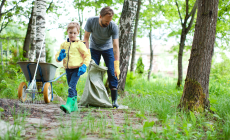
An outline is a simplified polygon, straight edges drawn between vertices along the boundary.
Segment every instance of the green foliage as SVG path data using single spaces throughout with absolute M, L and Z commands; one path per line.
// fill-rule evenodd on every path
M 126 78 L 126 86 L 131 86 L 135 83 L 132 83 L 135 81 L 136 77 L 133 72 L 128 72 Z
M 218 9 L 217 28 L 216 26 L 216 41 L 219 43 L 216 43 L 216 46 L 220 47 L 221 49 L 226 50 L 226 49 L 229 50 L 229 47 L 226 46 L 229 46 L 230 38 L 229 39 L 230 31 L 229 33 L 230 28 L 229 27 L 230 19 L 228 18 L 230 15 L 230 5 L 229 1 L 224 0 L 220 0 L 219 2 Z
M 19 72 L 19 68 L 17 67 L 10 67 L 12 68 L 8 68 L 8 71 L 3 73 L 1 71 L 0 76 L 0 98 L 7 98 L 16 99 L 18 96 L 18 87 L 21 82 L 25 82 L 26 80 L 23 73 L 21 72 Z
M 84 122 L 76 128 L 76 124 L 72 122 L 72 128 L 60 129 L 59 138 L 64 139 L 79 139 L 85 137 L 87 129 L 91 133 L 97 133 L 101 137 L 105 137 L 106 129 L 111 128 L 113 129 L 111 137 L 114 139 L 185 139 L 230 139 L 230 131 L 229 127 L 230 123 L 230 110 L 229 106 L 230 90 L 230 76 L 229 72 L 230 66 L 230 59 L 223 53 L 221 57 L 223 61 L 217 63 L 213 63 L 210 76 L 209 91 L 209 98 L 211 106 L 211 110 L 215 111 L 215 114 L 211 114 L 207 112 L 202 113 L 192 112 L 187 113 L 178 111 L 177 108 L 183 91 L 180 89 L 175 89 L 176 80 L 158 75 L 153 75 L 151 82 L 146 81 L 144 78 L 136 76 L 132 73 L 127 73 L 126 86 L 125 90 L 129 93 L 123 98 L 119 98 L 119 103 L 127 106 L 132 110 L 137 110 L 136 116 L 140 122 L 140 129 L 132 126 L 132 121 L 129 120 L 128 115 L 125 115 L 125 122 L 123 126 L 116 126 L 113 121 L 111 126 L 105 122 L 106 117 L 102 115 L 97 118 L 93 117 L 90 113 L 85 117 L 86 122 Z M 146 0 L 144 3 L 141 15 L 142 24 L 149 30 L 149 26 L 152 22 L 155 28 L 159 28 L 162 24 L 167 25 L 172 31 L 168 36 L 175 36 L 179 37 L 180 29 L 175 27 L 179 27 L 179 18 L 175 4 L 175 1 L 161 1 L 153 1 L 150 5 Z M 17 98 L 17 88 L 20 83 L 25 81 L 25 77 L 16 64 L 17 60 L 23 60 L 21 50 L 19 57 L 13 56 L 11 62 L 5 73 L 0 73 L 0 98 Z M 229 19 L 225 17 L 229 14 L 229 3 L 220 0 L 219 13 L 217 27 L 217 38 L 223 38 L 222 44 L 229 44 L 226 42 L 229 29 L 228 23 Z M 53 83 L 54 94 L 57 94 L 65 100 L 68 95 L 68 86 L 65 75 Z M 25 37 L 25 31 L 20 25 L 21 31 L 19 27 L 12 24 L 8 24 L 8 27 L 2 32 L 1 37 Z M 116 6 L 116 2 L 108 1 L 86 1 L 85 1 L 77 5 L 84 9 L 87 4 L 92 4 L 87 7 L 99 8 L 106 5 Z M 77 88 L 79 100 L 83 92 L 87 75 L 83 75 L 77 84 Z M 141 58 L 138 58 L 136 73 L 143 74 L 144 72 L 144 66 Z M 47 48 L 47 62 L 51 61 L 50 56 L 52 56 L 52 48 Z M 184 1 L 180 0 L 178 2 L 180 11 L 185 11 Z M 15 53 L 15 43 L 13 40 L 10 44 L 10 50 Z M 7 41 L 3 39 L 2 43 L 5 50 L 8 42 Z M 189 3 L 189 9 L 191 9 L 195 1 L 193 0 Z M 174 52 L 178 52 L 178 46 L 176 46 L 170 51 Z M 148 120 L 155 115 L 158 120 Z M 151 130 L 156 127 L 160 127 L 160 129 L 156 131 Z M 16 16 L 21 9 L 14 11 Z M 21 48 L 22 44 L 21 39 L 18 43 Z M 14 4 L 7 1 L 8 6 Z M 189 50 L 191 46 L 187 46 L 184 48 Z M 43 135 L 37 137 L 41 139 L 45 137 Z M 8 13 L 8 16 L 13 16 L 13 13 Z M 119 18 L 119 13 L 113 17 Z M 185 12 L 182 12 L 182 17 L 184 17 Z M 113 120 L 113 114 L 111 113 L 111 119 Z M 46 42 L 50 46 L 49 42 L 47 39 Z M 223 48 L 229 45 L 222 45 Z M 50 10 L 52 11 L 56 8 L 52 8 Z M 139 32 L 144 30 L 140 28 Z M 143 32 L 142 36 L 147 34 Z M 75 116 L 74 120 L 79 117 Z M 8 19 L 12 23 L 12 19 Z M 39 130 L 39 134 L 43 133 Z
M 230 60 L 226 55 L 225 53 L 221 53 L 220 52 L 222 61 L 217 63 L 214 63 L 212 66 L 210 75 L 212 79 L 213 78 L 215 80 L 220 81 L 221 79 L 221 83 L 223 81 L 227 82 L 225 81 L 230 79 Z
M 141 55 L 138 59 L 136 66 L 136 68 L 135 73 L 142 74 L 144 73 L 144 66 Z
M 141 37 L 145 36 L 149 36 L 149 30 L 153 28 L 156 29 L 161 27 L 165 22 L 165 17 L 164 19 L 162 11 L 162 7 L 161 3 L 165 3 L 161 1 L 144 1 L 142 0 L 142 3 L 140 11 L 138 27 L 138 31 L 137 36 L 141 38 Z
M 27 7 L 23 6 L 27 1 L 28 0 L 15 1 L 17 0 L 13 0 L 11 1 L 4 1 L 1 3 L 2 5 L 0 10 L 2 14 L 1 13 L 1 17 L 0 21 L 1 21 L 0 33 L 10 24 L 15 22 L 17 19 L 17 22 L 22 23 L 20 19 L 19 21 L 18 18 L 19 18 L 23 15 L 25 10 L 26 10 Z
M 46 48 L 46 61 L 47 63 L 51 63 L 52 61 L 52 57 L 50 48 Z
M 61 78 L 60 78 L 55 82 L 53 82 L 53 88 L 54 94 L 58 94 L 57 95 L 65 100 L 66 100 L 66 99 L 68 95 L 68 87 L 66 77 L 64 74 Z

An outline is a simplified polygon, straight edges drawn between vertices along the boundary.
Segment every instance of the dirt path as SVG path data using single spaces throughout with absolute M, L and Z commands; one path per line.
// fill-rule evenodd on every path
M 14 124 L 18 124 L 24 128 L 20 135 L 25 139 L 31 140 L 34 139 L 67 139 L 74 136 L 74 139 L 81 139 L 86 140 L 101 139 L 101 140 L 105 139 L 118 138 L 128 134 L 127 130 L 131 128 L 137 130 L 143 130 L 143 124 L 146 119 L 140 117 L 136 117 L 137 112 L 133 111 L 129 109 L 116 109 L 96 108 L 92 107 L 88 108 L 79 108 L 79 112 L 75 112 L 70 114 L 66 114 L 59 108 L 61 104 L 56 104 L 52 103 L 46 104 L 36 104 L 20 103 L 18 100 L 0 99 L 0 106 L 5 110 L 1 114 L 2 120 L 7 121 L 12 125 Z M 158 122 L 157 118 L 153 116 L 148 116 L 148 121 Z M 163 128 L 158 127 L 154 127 L 152 131 L 158 131 Z M 25 117 L 23 117 L 23 114 L 27 114 Z

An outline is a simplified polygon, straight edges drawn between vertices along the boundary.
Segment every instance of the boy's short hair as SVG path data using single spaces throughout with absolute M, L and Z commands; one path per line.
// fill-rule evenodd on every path
M 115 15 L 114 14 L 113 10 L 108 6 L 109 7 L 105 7 L 100 11 L 100 15 L 103 17 L 108 14 L 111 16 Z
M 69 28 L 70 29 L 71 29 L 76 27 L 79 34 L 80 30 L 80 25 L 76 22 L 70 22 L 67 27 L 67 32 Z

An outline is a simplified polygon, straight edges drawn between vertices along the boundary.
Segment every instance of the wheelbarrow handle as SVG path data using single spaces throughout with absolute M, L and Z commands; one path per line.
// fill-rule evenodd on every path
M 63 74 L 56 78 L 56 79 L 49 81 L 47 82 L 52 82 L 56 81 L 61 77 L 64 75 L 66 75 L 66 73 L 63 73 Z

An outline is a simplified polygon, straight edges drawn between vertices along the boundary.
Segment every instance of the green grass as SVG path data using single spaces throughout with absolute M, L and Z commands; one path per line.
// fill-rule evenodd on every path
M 176 89 L 176 80 L 172 78 L 156 77 L 152 78 L 150 82 L 146 80 L 147 76 L 142 77 L 128 73 L 127 77 L 125 90 L 128 94 L 119 98 L 118 103 L 128 106 L 129 109 L 137 111 L 135 116 L 139 118 L 142 125 L 142 128 L 133 128 L 132 124 L 126 115 L 126 117 L 124 126 L 116 126 L 114 123 L 108 126 L 108 122 L 105 121 L 105 117 L 102 113 L 101 116 L 96 118 L 89 114 L 85 118 L 85 122 L 80 124 L 77 128 L 74 126 L 79 125 L 74 122 L 70 124 L 71 132 L 68 128 L 60 127 L 59 132 L 61 139 L 79 139 L 85 137 L 87 133 L 96 133 L 100 137 L 108 137 L 108 132 L 103 130 L 109 129 L 109 128 L 113 130 L 112 134 L 109 134 L 111 139 L 191 139 L 230 139 L 230 101 L 229 103 L 230 95 L 230 91 L 229 80 L 226 78 L 219 79 L 217 80 L 212 77 L 210 77 L 209 91 L 211 110 L 215 111 L 215 115 L 208 112 L 199 113 L 197 112 L 180 112 L 177 108 L 183 91 L 183 87 L 180 89 Z M 10 75 L 2 75 L 0 83 L 0 98 L 17 98 L 17 88 L 20 83 L 21 82 L 25 81 L 24 75 L 11 68 L 10 78 L 6 78 Z M 65 100 L 68 95 L 68 86 L 66 82 L 66 76 L 63 76 L 57 81 L 53 83 L 54 94 L 57 94 Z M 78 99 L 79 100 L 84 90 L 87 74 L 81 76 L 77 85 Z M 152 116 L 158 117 L 159 121 L 155 122 L 148 119 Z M 163 128 L 156 132 L 151 131 L 153 126 Z M 40 139 L 45 138 L 41 136 Z M 111 115 L 112 119 L 113 115 Z
M 177 107 L 179 103 L 183 90 L 183 86 L 180 90 L 176 89 L 176 81 L 171 78 L 159 78 L 151 79 L 151 82 L 148 81 L 142 78 L 128 75 L 126 87 L 125 89 L 129 94 L 119 99 L 119 103 L 127 106 L 133 110 L 139 111 L 135 116 L 141 118 L 143 123 L 142 129 L 136 129 L 132 128 L 132 125 L 128 119 L 125 119 L 125 124 L 122 126 L 112 126 L 113 132 L 112 139 L 182 139 L 230 139 L 230 109 L 229 96 L 230 98 L 228 83 L 220 83 L 217 81 L 211 79 L 210 84 L 210 100 L 211 108 L 216 114 L 212 114 L 206 111 L 202 113 L 194 112 L 182 112 L 178 111 Z M 87 129 L 93 133 L 97 133 L 98 130 L 96 122 L 100 119 L 91 116 L 87 116 Z M 159 122 L 148 121 L 149 116 L 154 115 L 159 119 Z M 162 127 L 162 130 L 154 132 L 150 129 L 154 126 L 157 127 Z M 80 85 L 79 83 L 78 88 L 80 89 L 84 89 L 84 84 Z M 104 128 L 103 123 L 101 123 L 100 127 Z M 106 136 L 102 132 L 101 137 Z
M 161 78 L 155 79 L 150 82 L 142 78 L 132 79 L 132 85 L 126 86 L 126 90 L 130 93 L 122 99 L 122 103 L 129 106 L 131 108 L 143 112 L 151 114 L 155 114 L 161 122 L 161 126 L 163 127 L 163 131 L 158 133 L 153 134 L 152 133 L 150 137 L 154 139 L 160 138 L 171 139 L 230 139 L 230 104 L 229 100 L 230 96 L 228 83 L 219 83 L 219 81 L 211 80 L 210 83 L 210 99 L 211 109 L 217 114 L 211 114 L 208 112 L 201 113 L 193 112 L 186 113 L 184 112 L 179 112 L 177 109 L 183 90 L 178 90 L 174 87 L 176 82 L 172 79 L 167 78 L 165 79 Z

